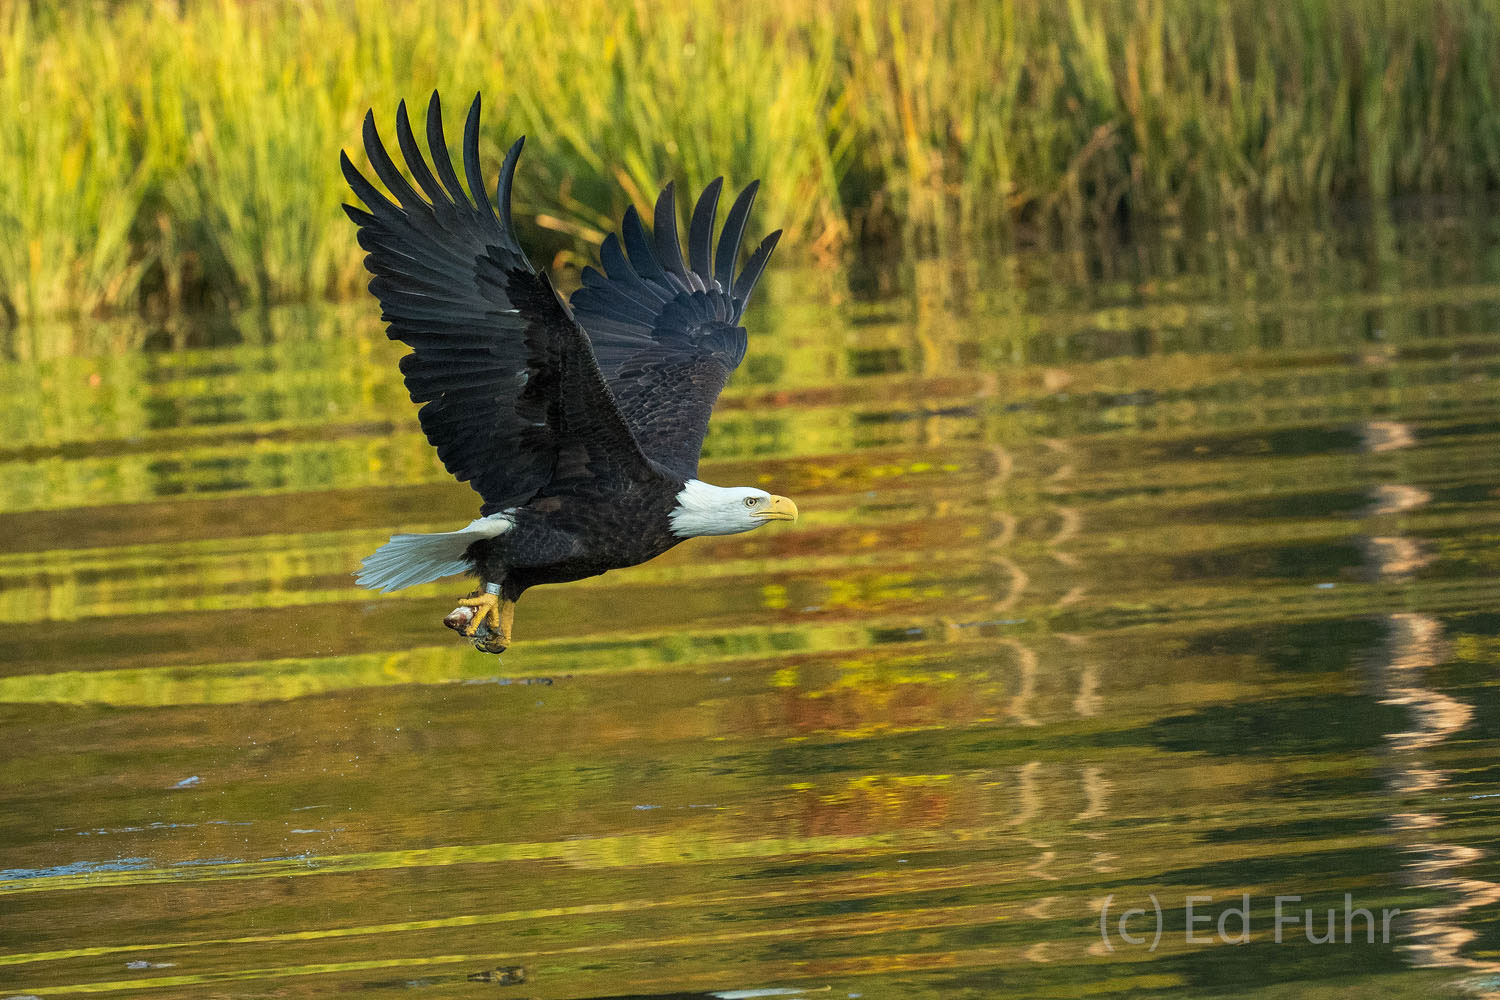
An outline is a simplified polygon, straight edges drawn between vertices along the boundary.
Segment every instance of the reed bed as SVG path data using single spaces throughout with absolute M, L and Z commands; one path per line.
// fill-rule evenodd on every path
M 484 91 L 489 167 L 514 134 L 532 136 L 518 181 L 518 216 L 544 231 L 542 262 L 581 260 L 631 201 L 643 208 L 669 178 L 688 190 L 723 172 L 734 185 L 763 176 L 761 222 L 785 226 L 792 244 L 825 253 L 873 238 L 921 248 L 996 233 L 1110 225 L 1135 217 L 1244 222 L 1267 214 L 1323 213 L 1336 199 L 1434 193 L 1480 195 L 1500 183 L 1500 7 L 1482 0 L 1298 0 L 1212 4 L 1142 0 L 942 0 L 929 4 L 836 0 L 828 3 L 610 0 L 409 3 L 345 0 L 66 3 L 38 0 L 0 5 L 0 256 L 0 323 L 135 310 L 157 315 L 207 302 L 258 305 L 348 295 L 363 284 L 359 251 L 337 205 L 346 198 L 336 150 L 357 151 L 361 117 L 370 106 L 387 136 L 399 98 L 421 108 L 434 88 L 447 96 L 451 140 L 472 93 Z

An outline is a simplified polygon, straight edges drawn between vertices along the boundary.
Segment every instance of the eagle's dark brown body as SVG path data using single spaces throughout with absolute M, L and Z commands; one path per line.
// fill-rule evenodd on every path
M 682 484 L 663 481 L 640 484 L 622 497 L 610 498 L 557 496 L 541 498 L 514 512 L 515 527 L 504 535 L 474 543 L 466 553 L 483 579 L 500 582 L 503 597 L 514 602 L 528 588 L 542 584 L 570 582 L 646 562 L 684 540 L 670 532 L 668 517 Z

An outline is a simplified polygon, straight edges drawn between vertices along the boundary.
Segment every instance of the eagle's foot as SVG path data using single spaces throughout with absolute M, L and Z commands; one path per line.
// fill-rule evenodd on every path
M 509 641 L 498 632 L 485 630 L 484 633 L 473 638 L 472 643 L 476 650 L 484 653 L 499 654 L 505 652 L 509 645 Z
M 510 644 L 510 634 L 514 616 L 515 603 L 500 597 L 497 585 L 487 584 L 483 591 L 475 591 L 460 601 L 458 606 L 443 620 L 445 625 L 470 639 L 475 648 L 482 652 L 497 654 L 504 652 Z
M 463 630 L 464 635 L 471 638 L 475 636 L 481 625 L 488 625 L 493 631 L 499 631 L 501 626 L 501 616 L 500 612 L 501 600 L 498 594 L 486 592 L 480 592 L 459 602 L 459 607 L 476 609 L 471 620 Z

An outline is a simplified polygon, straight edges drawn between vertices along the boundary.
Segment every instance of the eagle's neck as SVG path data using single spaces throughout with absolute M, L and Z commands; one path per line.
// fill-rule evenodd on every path
M 669 514 L 670 530 L 679 538 L 740 533 L 756 526 L 754 522 L 748 520 L 743 509 L 743 490 L 719 487 L 691 478 L 676 495 L 676 505 Z

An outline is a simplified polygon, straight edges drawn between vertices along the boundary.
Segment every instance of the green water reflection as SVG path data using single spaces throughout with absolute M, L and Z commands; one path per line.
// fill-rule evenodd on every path
M 752 355 L 721 403 L 702 470 L 713 482 L 774 483 L 804 510 L 796 529 L 689 543 L 648 566 L 526 596 L 505 658 L 479 656 L 438 625 L 463 584 L 433 584 L 384 598 L 354 589 L 349 571 L 393 530 L 447 529 L 474 516 L 474 495 L 448 479 L 418 431 L 388 344 L 368 304 L 286 309 L 186 332 L 35 331 L 12 338 L 0 372 L 0 724 L 0 995 L 313 996 L 372 990 L 562 998 L 673 995 L 773 986 L 832 997 L 936 997 L 1500 995 L 1500 842 L 1500 232 L 1442 217 L 1241 240 L 1163 239 L 1058 252 L 954 257 L 856 273 L 782 270 L 756 308 Z M 1393 915 L 1389 940 L 1344 939 L 1349 907 Z

